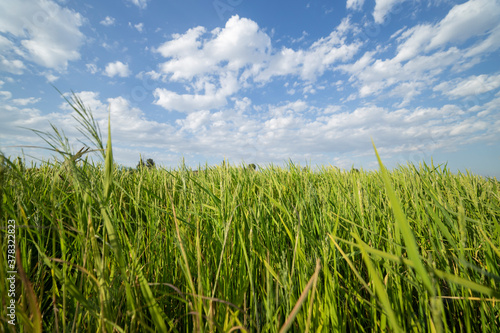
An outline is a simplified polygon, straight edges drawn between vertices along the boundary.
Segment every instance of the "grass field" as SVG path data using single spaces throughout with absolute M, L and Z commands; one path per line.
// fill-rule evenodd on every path
M 314 172 L 290 163 L 285 167 L 262 166 L 258 172 L 224 163 L 195 174 L 181 164 L 177 169 L 141 168 L 133 172 L 122 170 L 114 166 L 111 144 L 104 145 L 91 115 L 73 98 L 83 130 L 103 159 L 102 165 L 88 161 L 84 150 L 72 154 L 62 135 L 44 136 L 51 147 L 62 152 L 61 162 L 46 163 L 30 169 L 17 160 L 4 159 L 1 175 L 1 234 L 0 277 L 4 282 L 9 275 L 8 220 L 16 220 L 15 238 L 17 245 L 16 326 L 8 325 L 8 283 L 0 283 L 2 305 L 0 319 L 2 331 L 111 332 L 171 331 L 176 332 L 284 331 L 355 332 L 413 331 L 418 332 L 498 332 L 500 327 L 500 183 L 495 179 L 488 179 L 470 174 L 452 174 L 445 166 L 410 165 L 391 170 L 350 172 L 326 166 Z

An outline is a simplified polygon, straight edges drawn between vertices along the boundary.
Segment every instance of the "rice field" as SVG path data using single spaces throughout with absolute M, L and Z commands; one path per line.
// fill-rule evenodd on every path
M 17 246 L 15 304 L 16 326 L 10 325 L 8 282 L 0 283 L 2 302 L 0 313 L 0 330 L 10 332 L 146 332 L 403 332 L 499 332 L 500 322 L 500 185 L 498 180 L 465 173 L 452 174 L 445 166 L 411 164 L 387 171 L 381 162 L 379 171 L 351 172 L 327 166 L 314 171 L 289 162 L 285 167 L 259 166 L 259 172 L 225 163 L 195 173 L 183 164 L 174 169 L 144 167 L 133 171 L 122 170 L 113 161 L 110 129 L 105 145 L 90 112 L 74 98 L 68 102 L 77 110 L 82 130 L 92 144 L 76 153 L 72 152 L 63 135 L 55 127 L 53 134 L 39 133 L 62 158 L 30 168 L 20 160 L 3 157 L 1 175 L 1 236 L 0 277 L 5 282 L 8 276 L 8 220 L 16 220 L 15 238 Z M 92 150 L 102 156 L 103 163 L 92 162 L 88 157 Z

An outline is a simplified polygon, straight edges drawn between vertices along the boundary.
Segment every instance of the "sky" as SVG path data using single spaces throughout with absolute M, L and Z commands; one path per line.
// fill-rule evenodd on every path
M 224 159 L 231 164 L 285 165 L 290 160 L 303 166 L 332 166 L 373 170 L 378 168 L 372 139 L 386 167 L 422 163 L 446 164 L 451 170 L 500 178 L 500 0 L 449 1 L 445 0 L 355 0 L 339 1 L 187 0 L 181 1 L 137 0 L 89 1 L 57 0 L 0 0 L 0 150 L 9 157 L 23 155 L 28 160 L 46 160 L 53 156 L 50 151 L 25 146 L 48 146 L 31 130 L 50 131 L 52 125 L 64 131 L 76 153 L 83 146 L 73 113 L 58 90 L 67 97 L 72 90 L 92 112 L 106 139 L 109 114 L 115 162 L 127 166 L 136 166 L 140 157 L 153 159 L 158 165 L 175 168 L 183 161 L 190 167 L 220 164 Z

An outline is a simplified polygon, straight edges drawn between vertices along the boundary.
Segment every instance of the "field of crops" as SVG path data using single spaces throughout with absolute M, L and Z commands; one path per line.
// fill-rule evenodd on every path
M 376 172 L 351 172 L 329 167 L 314 171 L 290 163 L 285 167 L 261 166 L 258 172 L 224 163 L 195 174 L 182 165 L 175 169 L 143 168 L 133 171 L 120 170 L 113 162 L 111 143 L 106 147 L 96 139 L 96 148 L 101 148 L 104 164 L 89 163 L 81 154 L 67 154 L 64 162 L 45 163 L 31 169 L 16 160 L 4 159 L 1 176 L 1 236 L 0 277 L 4 282 L 8 276 L 8 220 L 16 220 L 15 238 L 17 245 L 15 304 L 16 326 L 8 325 L 8 283 L 0 283 L 2 331 L 111 332 L 190 332 L 194 331 L 223 332 L 237 331 L 266 332 L 290 331 L 297 332 L 384 332 L 388 331 L 443 332 L 499 332 L 500 322 L 500 182 L 469 174 L 453 174 L 443 166 L 410 165 L 390 171 L 383 168 Z

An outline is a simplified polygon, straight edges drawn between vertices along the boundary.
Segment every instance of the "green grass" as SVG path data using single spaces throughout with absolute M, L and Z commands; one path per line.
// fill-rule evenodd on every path
M 497 332 L 500 325 L 500 183 L 495 179 L 488 179 L 470 174 L 453 174 L 445 167 L 422 164 L 403 166 L 388 172 L 381 164 L 380 172 L 349 172 L 326 166 L 315 172 L 290 163 L 285 167 L 267 166 L 256 172 L 224 163 L 194 174 L 182 164 L 177 169 L 145 168 L 132 172 L 119 169 L 113 163 L 110 134 L 105 145 L 89 112 L 73 98 L 70 102 L 80 113 L 80 123 L 94 149 L 101 153 L 103 164 L 90 162 L 85 158 L 90 149 L 72 153 L 62 133 L 44 137 L 53 149 L 61 154 L 62 162 L 44 163 L 30 170 L 21 162 L 4 158 L 1 174 L 1 233 L 0 278 L 5 281 L 7 266 L 6 224 L 8 219 L 17 220 L 16 239 L 24 275 L 20 271 L 16 292 L 18 325 L 14 328 L 6 323 L 6 283 L 0 284 L 3 305 L 0 310 L 0 328 L 4 331 L 44 331 L 76 332 L 115 331 L 227 332 L 232 331 L 270 332 L 286 331 L 359 332 L 411 331 L 420 332 Z

